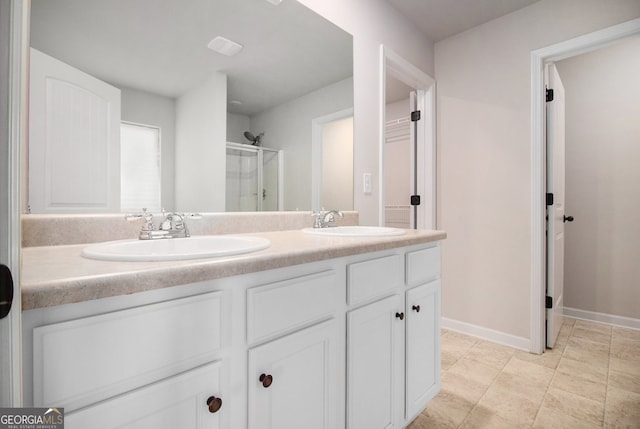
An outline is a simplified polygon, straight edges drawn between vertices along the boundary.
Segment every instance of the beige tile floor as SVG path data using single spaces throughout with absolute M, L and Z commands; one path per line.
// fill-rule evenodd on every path
M 556 346 L 542 355 L 535 355 L 450 331 L 442 331 L 442 377 L 441 390 L 417 419 L 410 425 L 409 429 L 456 428 L 565 428 L 574 429 L 607 428 L 640 428 L 640 331 L 572 319 L 565 318 Z

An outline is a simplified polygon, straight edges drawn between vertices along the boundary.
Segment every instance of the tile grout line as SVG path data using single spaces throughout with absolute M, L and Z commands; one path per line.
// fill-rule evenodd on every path
M 603 427 L 604 428 L 606 424 L 607 409 L 607 405 L 609 394 L 610 384 L 610 380 L 612 361 L 612 354 L 613 332 L 613 328 L 611 328 L 611 333 L 609 341 L 609 353 L 607 373 L 606 386 L 604 402 L 603 415 L 602 417 Z
M 480 398 L 477 400 L 473 406 L 465 416 L 461 423 L 455 428 L 459 428 L 458 429 L 463 427 L 465 423 L 472 413 L 474 409 L 478 406 L 478 404 L 489 388 L 488 386 L 487 388 Z M 478 344 L 481 342 L 477 339 L 472 346 L 467 349 L 467 351 L 457 360 L 459 361 L 461 360 L 469 354 L 472 348 L 473 348 Z M 489 386 L 493 383 L 493 379 L 491 383 Z
M 461 423 L 457 427 L 458 429 L 463 427 L 465 423 L 470 417 L 473 412 L 478 406 L 487 393 L 494 384 L 495 382 L 503 372 L 505 367 L 511 362 L 511 360 L 515 358 L 515 355 L 512 355 L 506 363 L 502 367 L 491 381 L 491 382 L 486 388 L 483 393 L 480 397 L 475 403 L 471 409 L 467 414 Z M 469 350 L 479 344 L 482 341 L 477 341 Z M 467 355 L 465 354 L 463 357 Z
M 550 390 L 553 383 L 558 373 L 558 368 L 566 351 L 569 338 L 571 338 L 573 331 L 575 327 L 574 323 L 571 327 L 570 333 L 567 336 L 566 343 L 562 347 L 562 351 L 560 354 L 560 358 L 556 364 L 553 369 L 553 374 L 544 394 L 533 422 L 532 427 L 535 427 L 535 424 L 542 411 L 544 403 Z

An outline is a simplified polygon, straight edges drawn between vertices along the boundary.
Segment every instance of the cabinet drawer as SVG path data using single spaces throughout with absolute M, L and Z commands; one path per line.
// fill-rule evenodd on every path
M 383 295 L 392 291 L 403 284 L 403 263 L 401 255 L 392 255 L 362 262 L 354 263 L 347 266 L 348 286 L 348 304 L 353 305 Z
M 36 406 L 58 404 L 70 411 L 166 377 L 212 360 L 215 353 L 221 346 L 222 316 L 222 292 L 214 292 L 196 296 L 129 309 L 35 328 L 33 332 L 34 342 L 34 401 Z
M 406 256 L 407 272 L 407 285 L 412 286 L 425 283 L 440 278 L 440 246 L 435 246 L 429 248 L 412 252 L 408 252 Z
M 225 397 L 220 388 L 221 368 L 220 363 L 212 363 L 161 381 L 77 412 L 68 414 L 65 418 L 65 428 L 70 429 L 80 429 L 101 427 L 138 429 L 167 429 L 184 428 L 213 429 L 225 427 L 222 423 L 226 413 Z M 214 414 L 209 411 L 207 401 L 211 396 L 222 399 L 222 406 Z
M 335 271 L 330 270 L 311 275 L 291 279 L 249 289 L 247 293 L 247 335 L 249 344 L 260 340 L 290 331 L 330 315 L 336 309 L 344 295 Z

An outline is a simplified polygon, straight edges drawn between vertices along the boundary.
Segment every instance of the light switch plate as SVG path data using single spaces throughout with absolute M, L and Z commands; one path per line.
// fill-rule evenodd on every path
M 371 173 L 364 173 L 363 176 L 363 188 L 364 194 L 368 195 L 372 193 L 372 177 Z

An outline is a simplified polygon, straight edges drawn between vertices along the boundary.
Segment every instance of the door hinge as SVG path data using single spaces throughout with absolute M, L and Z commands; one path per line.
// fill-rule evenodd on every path
M 554 90 L 552 89 L 546 89 L 546 102 L 549 102 L 554 100 Z
M 550 206 L 554 205 L 554 194 L 552 193 L 546 193 L 546 205 L 548 206 Z
M 553 298 L 550 296 L 546 296 L 545 305 L 546 309 L 550 309 L 553 308 Z
M 421 200 L 420 195 L 412 195 L 410 199 L 410 202 L 412 206 L 418 206 L 421 204 Z
M 415 122 L 421 119 L 421 112 L 418 110 L 416 111 L 411 112 L 411 121 L 414 122 Z

